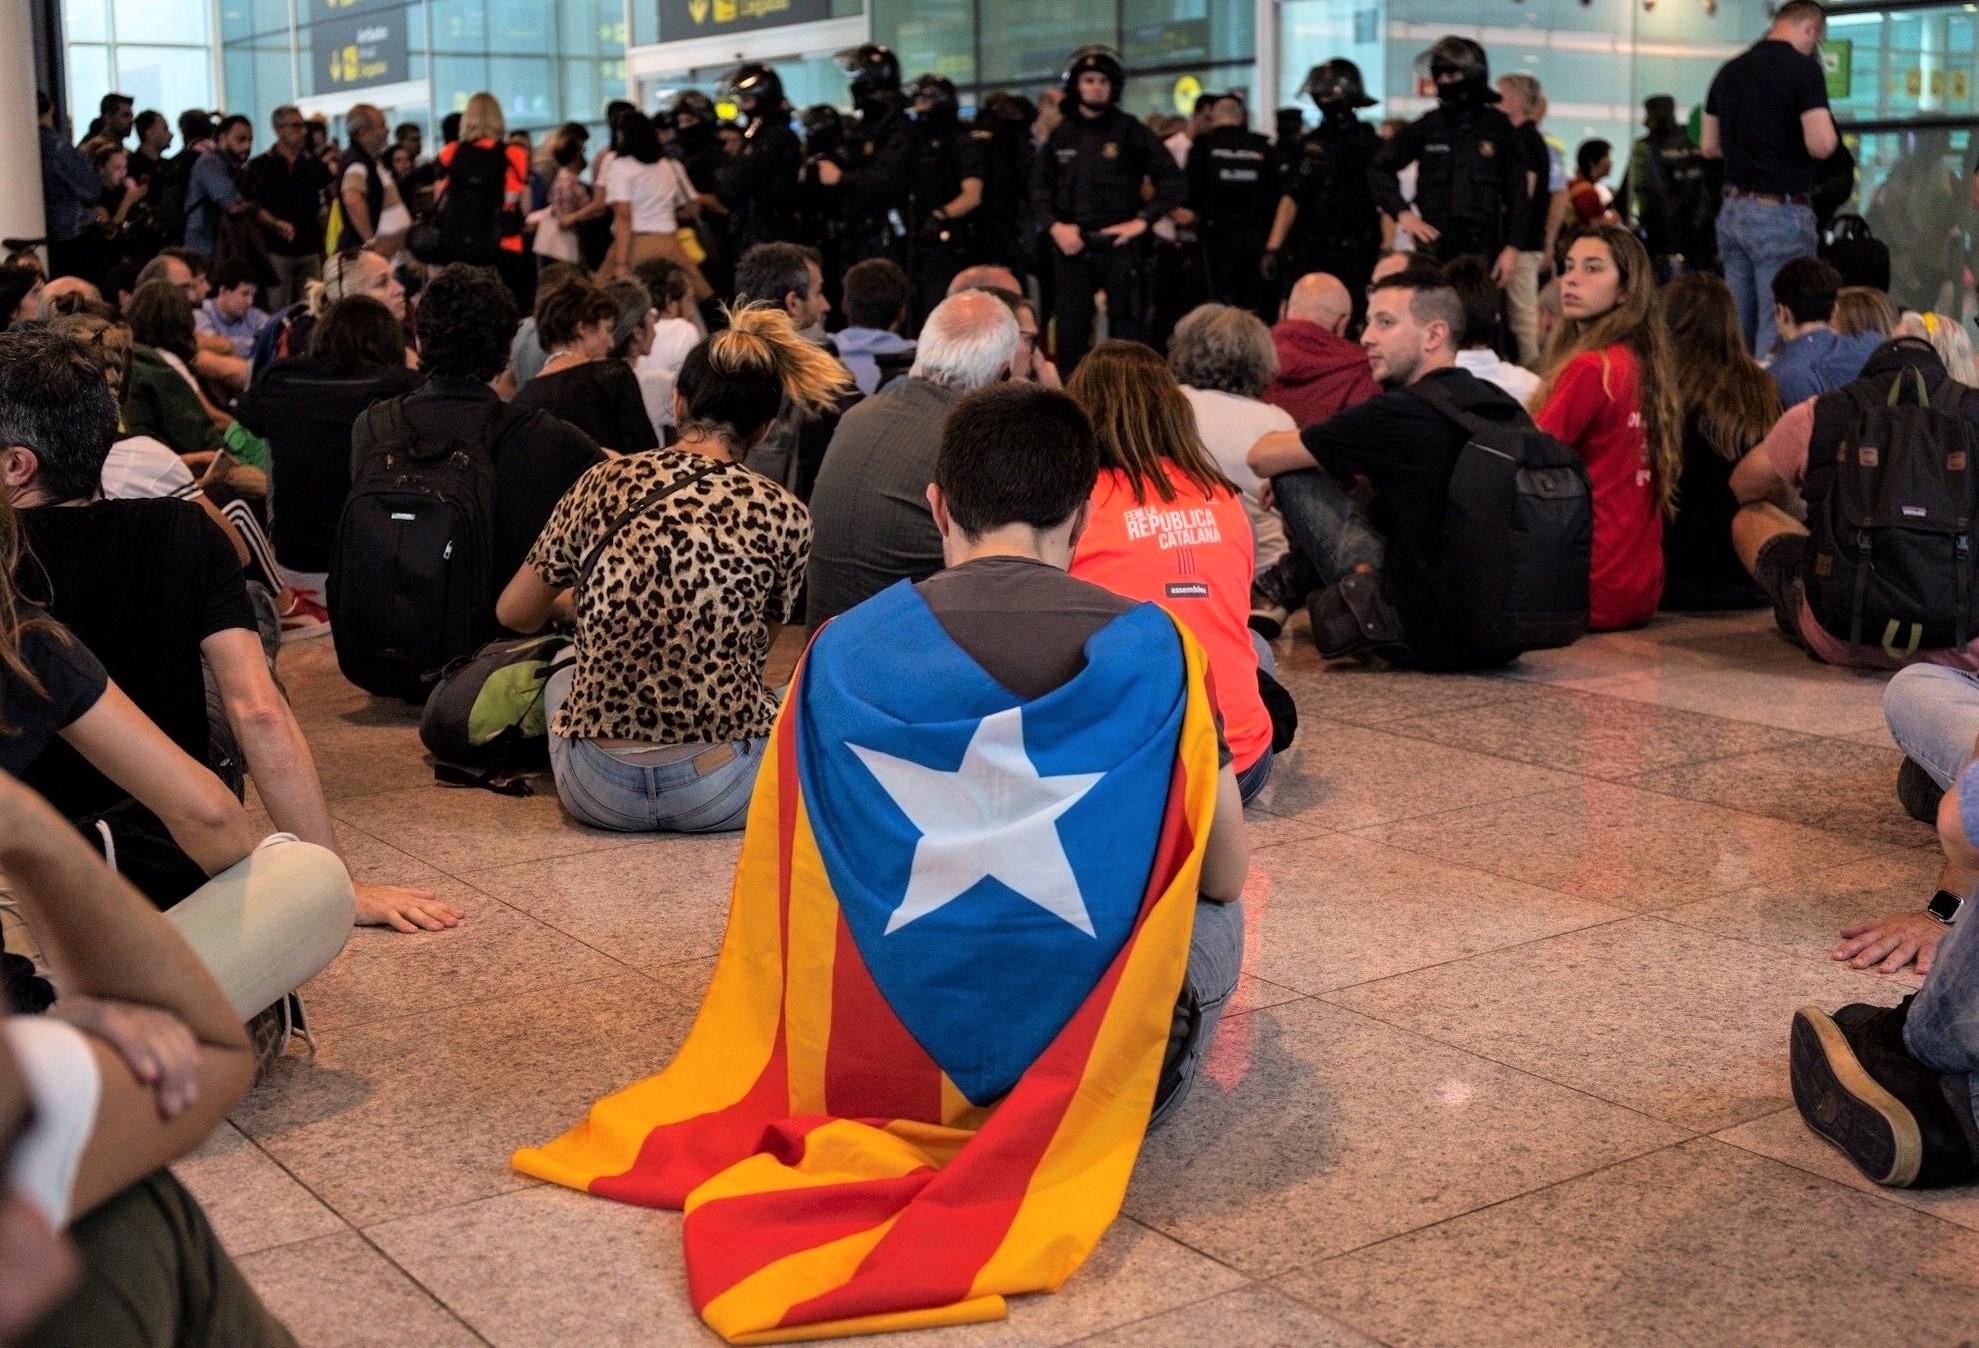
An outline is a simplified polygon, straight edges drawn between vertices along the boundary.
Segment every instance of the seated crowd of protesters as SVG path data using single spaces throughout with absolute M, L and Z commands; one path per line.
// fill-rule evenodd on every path
M 382 119 L 360 107 L 337 184 L 352 245 L 321 256 L 297 206 L 287 295 L 195 247 L 68 286 L 0 274 L 0 684 L 0 862 L 18 883 L 0 1048 L 0 1142 L 28 1128 L 68 1164 L 9 1172 L 0 1216 L 52 1286 L 67 1231 L 89 1268 L 64 1315 L 98 1316 L 116 1291 L 115 1251 L 161 1220 L 206 1283 L 185 1340 L 284 1341 L 184 1193 L 158 1168 L 193 1144 L 305 1024 L 300 991 L 360 923 L 437 931 L 464 916 L 426 891 L 349 876 L 310 749 L 275 672 L 284 640 L 326 638 L 359 685 L 406 630 L 439 644 L 401 696 L 491 640 L 548 633 L 569 644 L 542 682 L 542 742 L 560 808 L 581 825 L 620 832 L 717 833 L 746 827 L 804 643 L 833 652 L 881 606 L 915 604 L 1009 699 L 1040 708 L 1111 648 L 1123 615 L 1163 613 L 1160 642 L 1196 662 L 1216 737 L 1213 827 L 1200 838 L 1202 904 L 1153 1117 L 1180 1104 L 1235 983 L 1243 937 L 1244 816 L 1295 739 L 1298 709 L 1275 675 L 1300 609 L 1323 657 L 1438 671 L 1499 668 L 1528 647 L 1644 625 L 1661 612 L 1773 608 L 1782 636 L 1823 662 L 1897 670 L 1886 699 L 1907 809 L 1938 826 L 1946 865 L 1931 903 L 1849 928 L 1836 958 L 1928 978 L 1903 1008 L 1801 1012 L 1789 1041 L 1796 1094 L 1812 1125 L 1883 1184 L 1962 1183 L 1977 1177 L 1979 943 L 1960 916 L 1979 878 L 1979 629 L 1969 534 L 1891 531 L 1875 510 L 1878 473 L 1935 455 L 1920 516 L 1970 527 L 1979 414 L 1970 343 L 1948 316 L 1904 313 L 1810 257 L 1773 276 L 1778 350 L 1753 360 L 1726 283 L 1701 271 L 1662 282 L 1643 243 L 1599 208 L 1559 243 L 1545 349 L 1521 365 L 1491 273 L 1474 261 L 1382 260 L 1363 300 L 1323 271 L 1294 279 L 1272 327 L 1243 307 L 1208 303 L 1180 316 L 1164 346 L 1102 339 L 1061 370 L 1023 279 L 999 265 L 964 268 L 920 323 L 901 267 L 870 258 L 829 279 L 814 249 L 771 239 L 735 257 L 724 294 L 677 247 L 674 215 L 693 195 L 636 120 L 609 170 L 609 213 L 561 179 L 584 155 L 560 143 L 551 211 L 563 230 L 612 217 L 604 265 L 520 257 L 504 238 L 485 262 L 407 267 L 395 247 L 414 173 L 391 174 Z M 1506 434 L 1554 454 L 1551 494 L 1581 509 L 1579 533 L 1536 564 L 1571 571 L 1565 636 L 1514 646 L 1483 639 L 1465 533 L 1481 443 Z M 494 108 L 474 101 L 443 165 L 488 161 L 528 185 Z M 1038 768 L 1069 742 L 1045 714 L 996 768 L 1049 784 Z M 1868 569 L 1870 530 L 1919 580 L 1906 618 Z M 302 126 L 279 112 L 259 210 L 278 204 Z M 391 566 L 351 545 L 361 527 L 399 530 Z M 27 1321 L 28 1281 L 0 1293 L 0 1334 Z M 393 497 L 393 475 L 445 475 L 445 491 Z M 212 230 L 237 204 L 196 174 Z M 257 840 L 242 802 L 250 780 L 275 832 Z M 201 130 L 243 155 L 252 129 L 233 121 Z M 423 554 L 434 508 L 460 526 Z M 165 1022 L 115 1014 L 135 1001 Z

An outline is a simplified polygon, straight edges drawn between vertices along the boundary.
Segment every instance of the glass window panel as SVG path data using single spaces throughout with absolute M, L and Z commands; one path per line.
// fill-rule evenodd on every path
M 875 0 L 872 17 L 875 40 L 891 46 L 900 58 L 904 77 L 910 80 L 925 72 L 947 76 L 961 87 L 975 83 L 975 0 Z
M 208 9 L 205 3 L 162 3 L 158 0 L 113 0 L 116 38 L 119 45 L 132 42 L 157 43 L 204 44 L 208 38 Z
M 982 81 L 1003 82 L 1045 79 L 1059 72 L 1070 53 L 1083 44 L 1099 42 L 1117 46 L 1118 37 L 1113 6 L 1068 6 L 1061 0 L 981 0 L 978 39 Z
M 602 92 L 599 67 L 596 62 L 585 60 L 567 60 L 562 63 L 560 95 L 562 120 L 584 122 L 598 116 L 608 96 Z M 615 95 L 620 86 L 614 86 Z
M 1129 68 L 1187 62 L 1232 62 L 1252 59 L 1255 49 L 1255 7 L 1218 0 L 1124 0 L 1122 7 L 1122 52 Z
M 107 0 L 64 0 L 61 7 L 63 35 L 70 44 L 106 42 L 109 38 Z
M 487 49 L 485 0 L 431 0 L 432 49 L 437 53 L 485 53 Z
M 635 0 L 632 9 L 632 22 L 630 38 L 633 45 L 650 45 L 658 42 L 658 6 L 648 0 Z
M 244 45 L 228 44 L 223 50 L 223 80 L 224 102 L 230 107 L 253 108 L 259 106 L 254 70 L 254 53 Z M 176 126 L 176 113 L 168 113 L 167 117 Z M 174 145 L 178 144 L 174 130 Z
M 546 58 L 491 57 L 488 63 L 489 71 L 487 89 L 501 101 L 505 123 L 511 129 L 538 129 L 554 125 L 559 120 L 553 98 L 552 63 Z
M 432 61 L 433 73 L 433 105 L 436 117 L 442 117 L 448 112 L 464 111 L 468 99 L 475 93 L 488 88 L 488 61 L 485 57 L 435 56 Z
M 487 49 L 491 53 L 541 54 L 551 50 L 554 32 L 553 7 L 538 0 L 485 0 Z
M 196 107 L 214 107 L 213 72 L 207 49 L 195 47 L 156 47 L 119 44 L 115 49 L 117 88 L 133 97 L 137 109 L 156 108 L 175 119 L 179 110 Z
M 95 45 L 71 44 L 67 48 L 67 55 L 70 103 L 68 112 L 70 123 L 68 130 L 73 138 L 79 139 L 95 116 L 102 96 L 112 89 L 109 47 Z
M 1236 90 L 1252 103 L 1250 87 L 1256 69 L 1251 62 L 1239 64 L 1207 65 L 1184 71 L 1154 75 L 1129 75 L 1121 107 L 1137 118 L 1155 114 L 1188 116 L 1199 90 Z M 1253 122 L 1261 115 L 1253 108 Z

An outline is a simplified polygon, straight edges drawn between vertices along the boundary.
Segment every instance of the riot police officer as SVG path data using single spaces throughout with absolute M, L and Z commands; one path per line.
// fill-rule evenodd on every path
M 698 90 L 685 90 L 677 96 L 661 118 L 673 133 L 673 149 L 694 189 L 701 209 L 694 227 L 706 255 L 700 269 L 718 294 L 726 294 L 732 285 L 735 256 L 730 217 L 718 197 L 719 171 L 728 162 L 718 134 L 718 116 L 712 98 Z
M 792 241 L 807 242 L 818 250 L 828 295 L 836 305 L 840 297 L 838 290 L 845 266 L 843 255 L 842 187 L 825 185 L 822 181 L 823 166 L 830 163 L 842 169 L 845 138 L 845 121 L 838 108 L 828 103 L 806 107 L 799 118 L 804 157 L 799 177 L 798 198 L 799 227 Z
M 1301 275 L 1322 271 L 1338 277 L 1353 298 L 1356 322 L 1365 312 L 1365 293 L 1381 243 L 1380 217 L 1369 175 L 1382 140 L 1375 128 L 1360 119 L 1356 111 L 1377 102 L 1366 94 L 1360 70 L 1351 60 L 1333 59 L 1311 68 L 1301 91 L 1320 110 L 1321 123 L 1296 141 L 1261 270 L 1275 279 L 1281 294 Z
M 1049 225 L 1049 257 L 1053 268 L 1058 365 L 1068 376 L 1089 347 L 1096 290 L 1107 292 L 1109 325 L 1112 337 L 1139 340 L 1148 330 L 1144 284 L 1147 256 L 1145 237 L 1153 224 L 1181 204 L 1184 178 L 1172 155 L 1142 122 L 1119 109 L 1125 71 L 1110 48 L 1091 44 L 1073 53 L 1062 76 L 1069 111 L 1033 159 L 1032 206 Z M 1142 200 L 1142 182 L 1152 181 L 1152 199 Z
M 914 108 L 913 143 L 906 217 L 909 272 L 916 325 L 945 297 L 950 280 L 974 259 L 973 244 L 977 214 L 982 206 L 985 172 L 979 148 L 960 124 L 957 88 L 945 77 L 925 73 L 906 91 Z
M 789 106 L 779 77 L 770 66 L 750 62 L 737 68 L 724 82 L 724 90 L 748 121 L 739 153 L 718 173 L 718 193 L 734 219 L 737 255 L 758 243 L 790 240 L 795 237 L 796 196 L 803 149 L 791 127 Z
M 819 163 L 819 183 L 839 189 L 842 226 L 842 259 L 846 267 L 873 255 L 897 258 L 903 249 L 901 212 L 906 202 L 906 175 L 913 152 L 913 130 L 905 108 L 898 58 L 884 45 L 869 43 L 837 53 L 837 63 L 848 75 L 858 121 L 846 131 L 846 143 L 839 158 Z
M 983 171 L 982 204 L 975 213 L 975 234 L 971 262 L 1004 265 L 1021 278 L 1031 273 L 1036 255 L 1030 223 L 1029 179 L 1032 156 L 1031 127 L 1038 113 L 1028 99 L 1005 91 L 990 94 L 979 109 L 968 137 Z
M 1257 265 L 1272 227 L 1281 192 L 1278 160 L 1269 139 L 1247 127 L 1245 105 L 1238 94 L 1219 94 L 1210 108 L 1210 129 L 1192 141 L 1186 166 L 1189 200 L 1197 220 L 1196 233 L 1202 239 L 1212 300 L 1252 310 L 1268 324 L 1276 321 L 1276 297 Z
M 1517 148 L 1511 121 L 1495 105 L 1501 97 L 1491 86 L 1485 51 L 1475 41 L 1452 35 L 1440 40 L 1417 60 L 1435 84 L 1439 105 L 1402 130 L 1378 151 L 1370 177 L 1377 201 L 1428 257 L 1443 263 L 1465 254 L 1482 259 L 1502 287 L 1515 272 L 1517 227 L 1527 203 L 1526 163 Z M 1414 208 L 1401 195 L 1397 174 L 1410 163 L 1419 165 Z

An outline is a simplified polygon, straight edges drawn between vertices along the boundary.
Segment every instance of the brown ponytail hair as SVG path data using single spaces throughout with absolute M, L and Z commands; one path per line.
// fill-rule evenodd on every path
M 1110 340 L 1098 345 L 1080 362 L 1066 389 L 1092 421 L 1099 445 L 1102 468 L 1118 469 L 1126 476 L 1138 504 L 1145 504 L 1150 486 L 1163 502 L 1173 502 L 1177 492 L 1163 461 L 1172 463 L 1209 499 L 1219 491 L 1237 491 L 1203 448 L 1193 409 L 1164 359 L 1150 347 L 1135 341 Z

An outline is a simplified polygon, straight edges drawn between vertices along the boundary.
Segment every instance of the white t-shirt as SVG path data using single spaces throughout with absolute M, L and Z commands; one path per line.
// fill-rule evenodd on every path
M 409 230 L 412 222 L 408 208 L 404 204 L 390 171 L 381 164 L 376 167 L 385 192 L 379 218 L 375 223 L 374 235 L 381 237 L 401 234 Z M 345 168 L 340 182 L 342 190 L 364 192 L 368 184 L 368 169 L 363 163 L 352 163 Z
M 687 356 L 703 339 L 705 334 L 692 321 L 675 318 L 662 318 L 657 321 L 652 349 L 636 363 L 636 371 L 642 375 L 649 371 L 663 371 L 676 376 Z
M 71 1025 L 42 1016 L 10 1016 L 0 1022 L 34 1111 L 9 1160 L 6 1178 L 12 1192 L 38 1210 L 53 1229 L 62 1230 L 69 1222 L 79 1164 L 95 1125 L 102 1089 L 100 1070 L 84 1034 Z
M 163 497 L 198 500 L 203 494 L 191 472 L 179 455 L 152 436 L 126 436 L 114 443 L 105 461 L 101 479 L 102 494 L 108 499 L 149 499 Z
M 1268 433 L 1298 430 L 1295 420 L 1283 408 L 1222 392 L 1183 386 L 1184 393 L 1195 412 L 1199 436 L 1213 461 L 1239 490 L 1254 529 L 1256 569 L 1261 570 L 1277 561 L 1288 549 L 1282 520 L 1275 511 L 1265 509 L 1260 502 L 1261 481 L 1246 463 L 1248 453 L 1258 439 Z
M 1529 370 L 1504 360 L 1493 351 L 1486 349 L 1469 349 L 1458 351 L 1455 361 L 1458 368 L 1465 370 L 1486 382 L 1493 384 L 1524 405 L 1540 384 L 1539 376 Z
M 634 369 L 647 415 L 662 443 L 667 442 L 666 430 L 674 425 L 673 403 L 676 380 L 675 372 L 664 368 L 647 367 L 642 362 Z
M 672 233 L 677 229 L 675 208 L 691 198 L 691 191 L 678 164 L 664 157 L 652 164 L 645 164 L 629 156 L 615 157 L 606 172 L 605 187 L 608 202 L 630 202 L 633 233 Z

